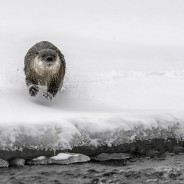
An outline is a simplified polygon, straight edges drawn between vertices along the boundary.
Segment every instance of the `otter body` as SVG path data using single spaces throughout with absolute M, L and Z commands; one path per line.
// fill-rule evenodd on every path
M 26 54 L 24 62 L 25 66 L 24 69 L 26 77 L 26 83 L 29 89 L 29 92 L 31 96 L 36 96 L 39 91 L 39 86 L 46 86 L 47 88 L 47 92 L 43 93 L 43 96 L 47 98 L 51 99 L 56 95 L 58 91 L 62 86 L 64 78 L 65 72 L 65 60 L 63 54 L 59 51 L 60 50 L 51 43 L 47 41 L 43 41 L 36 44 L 28 50 L 27 54 Z

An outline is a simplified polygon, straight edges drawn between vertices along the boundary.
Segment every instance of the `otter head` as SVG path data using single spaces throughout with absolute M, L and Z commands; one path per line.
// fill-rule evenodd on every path
M 53 75 L 55 75 L 60 70 L 61 64 L 59 56 L 56 50 L 50 49 L 42 49 L 38 51 L 37 51 L 35 56 L 33 60 L 32 61 L 31 68 L 40 76 L 42 76 L 46 80 Z
M 57 52 L 55 50 L 49 49 L 43 49 L 37 52 L 36 53 L 37 56 L 36 57 L 39 62 L 39 65 L 45 66 L 46 68 L 51 66 L 55 64 L 55 63 L 58 58 Z

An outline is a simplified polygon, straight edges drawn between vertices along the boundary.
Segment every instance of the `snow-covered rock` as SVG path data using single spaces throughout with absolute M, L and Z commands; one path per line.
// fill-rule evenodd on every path
M 50 163 L 48 158 L 44 156 L 39 156 L 41 157 L 38 157 L 28 161 L 27 162 L 28 165 L 46 165 Z
M 8 167 L 9 165 L 9 164 L 6 160 L 0 159 L 0 167 Z
M 90 161 L 90 158 L 87 156 L 82 154 L 68 153 L 59 153 L 58 155 L 51 157 L 50 158 L 50 163 L 53 164 L 57 164 L 66 165 L 76 163 L 86 162 Z

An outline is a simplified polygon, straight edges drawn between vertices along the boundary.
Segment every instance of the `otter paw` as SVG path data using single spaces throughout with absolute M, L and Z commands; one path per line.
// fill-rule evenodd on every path
M 32 84 L 29 88 L 29 92 L 31 96 L 36 96 L 38 92 L 39 91 L 37 86 L 33 85 Z
M 46 99 L 53 100 L 54 97 L 53 94 L 52 94 L 48 92 L 44 93 L 43 94 L 43 95 Z

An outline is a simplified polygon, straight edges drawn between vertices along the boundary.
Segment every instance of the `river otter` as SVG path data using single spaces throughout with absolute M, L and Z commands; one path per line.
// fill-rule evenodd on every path
M 56 95 L 58 91 L 62 86 L 65 73 L 65 60 L 63 55 L 58 48 L 51 43 L 47 41 L 42 41 L 38 43 L 37 43 L 32 47 L 29 49 L 25 57 L 24 62 L 25 67 L 24 69 L 26 77 L 26 83 L 29 89 L 29 92 L 31 96 L 36 96 L 39 91 L 39 86 L 46 86 L 47 88 L 47 92 L 44 92 L 43 95 L 46 98 L 51 100 Z

